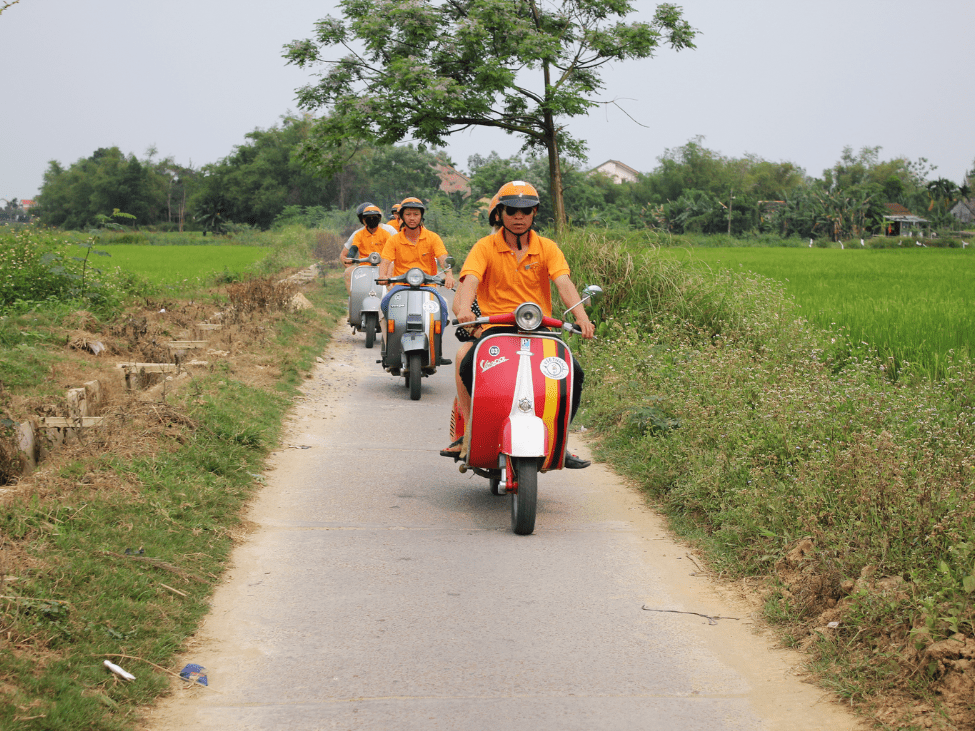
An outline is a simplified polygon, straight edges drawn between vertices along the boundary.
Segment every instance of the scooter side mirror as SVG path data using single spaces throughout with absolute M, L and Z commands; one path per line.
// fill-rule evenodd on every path
M 445 259 L 445 270 L 452 270 L 455 263 L 455 259 L 451 256 L 447 256 Z
M 381 255 L 377 252 L 373 252 L 369 255 L 368 260 L 369 264 L 374 265 L 378 265 L 381 260 Z
M 597 285 L 587 285 L 582 292 L 583 301 L 595 302 L 603 296 L 603 289 Z
M 562 314 L 562 318 L 578 305 L 582 304 L 584 306 L 600 298 L 603 294 L 603 290 L 597 285 L 588 285 L 583 289 L 581 300 L 565 310 Z

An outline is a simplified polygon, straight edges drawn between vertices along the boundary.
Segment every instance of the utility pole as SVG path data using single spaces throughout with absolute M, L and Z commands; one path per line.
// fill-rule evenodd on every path
M 728 230 L 727 232 L 730 237 L 731 234 L 731 222 L 733 201 L 735 197 L 732 189 L 729 193 L 728 221 Z

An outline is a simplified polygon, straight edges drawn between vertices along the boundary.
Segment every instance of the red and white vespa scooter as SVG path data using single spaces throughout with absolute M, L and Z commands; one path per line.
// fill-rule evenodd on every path
M 490 331 L 478 342 L 474 354 L 474 370 L 466 458 L 459 459 L 461 474 L 469 470 L 489 479 L 492 494 L 512 496 L 511 509 L 512 530 L 517 534 L 528 535 L 534 531 L 537 505 L 537 476 L 539 472 L 562 469 L 572 406 L 573 361 L 570 349 L 556 333 L 540 328 L 556 328 L 569 332 L 581 332 L 576 325 L 543 315 L 540 305 L 530 302 L 519 305 L 514 313 L 481 317 L 465 324 L 515 325 L 519 331 L 491 335 Z M 452 438 L 464 434 L 466 428 L 455 401 Z M 602 294 L 597 285 L 584 289 L 582 304 Z

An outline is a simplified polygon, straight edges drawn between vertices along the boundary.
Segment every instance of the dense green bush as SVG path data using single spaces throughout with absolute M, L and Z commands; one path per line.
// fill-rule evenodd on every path
M 106 265 L 107 252 L 98 250 L 95 237 L 79 241 L 72 236 L 37 227 L 32 226 L 13 231 L 0 233 L 0 310 L 24 311 L 42 305 L 61 309 L 70 302 L 76 302 L 78 307 L 104 313 L 116 310 L 128 294 L 138 292 L 143 284 L 139 278 Z

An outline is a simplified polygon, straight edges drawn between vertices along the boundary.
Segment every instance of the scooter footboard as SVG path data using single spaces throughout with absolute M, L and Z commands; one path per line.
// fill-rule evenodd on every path
M 473 363 L 474 368 L 471 415 L 471 436 L 467 461 L 471 467 L 496 468 L 499 452 L 512 453 L 502 446 L 508 440 L 510 450 L 536 450 L 539 437 L 543 440 L 544 458 L 541 470 L 561 468 L 571 409 L 573 365 L 571 352 L 566 344 L 554 335 L 506 333 L 482 338 L 476 346 Z M 531 419 L 517 420 L 522 417 L 536 417 L 544 426 L 544 430 L 530 427 Z

